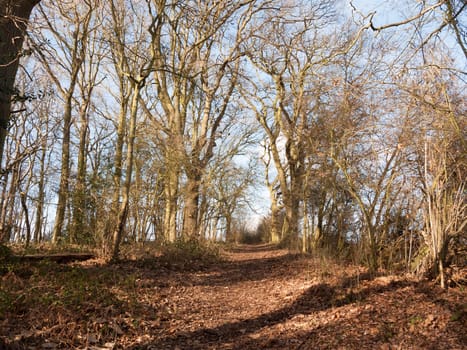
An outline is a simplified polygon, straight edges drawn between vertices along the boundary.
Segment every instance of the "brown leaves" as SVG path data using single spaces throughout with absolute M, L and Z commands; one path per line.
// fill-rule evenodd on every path
M 354 266 L 343 266 L 329 260 L 324 267 L 322 261 L 290 255 L 285 251 L 251 247 L 241 247 L 229 254 L 229 261 L 209 265 L 201 270 L 170 270 L 152 265 L 128 262 L 120 265 L 76 265 L 72 268 L 51 264 L 47 273 L 29 272 L 29 279 L 21 278 L 13 272 L 2 276 L 0 290 L 8 285 L 11 298 L 25 297 L 21 313 L 8 308 L 5 314 L 0 314 L 0 341 L 12 347 L 21 344 L 40 349 L 88 349 L 97 350 L 146 348 L 151 349 L 312 349 L 356 348 L 361 349 L 444 348 L 461 348 L 466 338 L 460 330 L 466 321 L 465 313 L 466 297 L 460 289 L 451 289 L 446 293 L 433 285 L 393 276 L 373 278 Z

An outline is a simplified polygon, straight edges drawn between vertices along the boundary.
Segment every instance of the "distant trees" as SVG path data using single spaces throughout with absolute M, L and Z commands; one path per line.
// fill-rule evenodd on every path
M 256 1 L 233 3 L 226 1 L 189 2 L 185 4 L 167 4 L 163 1 L 156 1 L 149 7 L 152 18 L 150 30 L 152 56 L 157 57 L 152 68 L 154 72 L 153 78 L 158 99 L 150 108 L 151 120 L 158 124 L 164 150 L 165 176 L 165 207 L 164 230 L 167 240 L 174 240 L 176 236 L 177 203 L 182 199 L 184 206 L 182 231 L 184 236 L 195 237 L 199 235 L 200 219 L 200 198 L 208 164 L 214 158 L 216 144 L 230 123 L 236 121 L 231 117 L 237 112 L 231 107 L 240 71 L 240 46 L 251 18 L 258 9 Z M 184 179 L 183 188 L 180 187 L 183 173 Z M 199 21 L 193 22 L 196 17 Z
M 326 40 L 318 33 L 332 17 L 332 10 L 331 2 L 309 2 L 305 4 L 300 2 L 290 2 L 278 8 L 273 8 L 266 13 L 266 20 L 259 23 L 255 31 L 246 43 L 247 55 L 257 73 L 259 79 L 251 78 L 251 85 L 245 88 L 245 96 L 267 138 L 265 148 L 268 166 L 272 162 L 277 175 L 277 180 L 267 180 L 270 191 L 276 181 L 285 211 L 285 217 L 280 234 L 274 222 L 272 228 L 274 232 L 272 236 L 274 241 L 280 238 L 287 241 L 289 246 L 298 248 L 299 239 L 300 204 L 303 200 L 303 179 L 305 172 L 305 144 L 315 106 L 313 69 L 328 60 L 330 53 L 327 46 L 317 46 L 316 41 Z M 273 195 L 274 212 L 277 212 L 277 204 Z
M 451 174 L 465 173 L 465 158 L 439 151 L 439 145 L 456 144 L 456 150 L 465 153 L 465 125 L 459 96 L 465 96 L 465 89 L 452 87 L 462 73 L 455 68 L 455 59 L 448 54 L 442 54 L 432 45 L 432 31 L 410 51 L 404 42 L 396 42 L 384 34 L 377 40 L 357 29 L 348 29 L 348 36 L 328 46 L 288 45 L 287 41 L 296 38 L 289 28 L 287 37 L 281 35 L 279 11 L 275 20 L 269 19 L 269 26 L 277 25 L 279 29 L 269 29 L 251 41 L 251 61 L 258 71 L 243 92 L 265 133 L 263 160 L 266 170 L 266 183 L 271 195 L 271 217 L 264 219 L 261 229 L 268 226 L 271 242 L 285 239 L 279 232 L 288 232 L 292 211 L 296 212 L 297 233 L 303 250 L 326 247 L 335 252 L 349 243 L 358 245 L 357 255 L 373 270 L 400 259 L 412 270 L 411 261 L 427 264 L 426 269 L 438 275 L 447 259 L 446 247 L 457 238 L 466 225 L 465 204 L 458 196 L 466 181 L 457 181 L 456 191 L 448 192 L 445 185 L 437 186 L 449 180 L 439 168 L 433 175 L 428 164 L 446 164 L 445 159 L 452 159 L 451 166 L 460 167 Z M 373 23 L 368 27 L 378 31 L 401 26 L 423 17 L 439 6 L 446 10 L 449 4 L 442 2 L 425 9 L 407 22 L 384 25 L 377 28 Z M 298 34 L 328 44 L 329 33 L 318 35 L 303 28 Z M 456 26 L 462 26 L 463 6 L 457 5 Z M 290 124 L 291 116 L 301 116 L 302 123 Z M 424 21 L 415 23 L 425 33 L 428 25 Z M 423 121 L 436 110 L 438 115 L 430 118 L 430 127 Z M 301 172 L 297 173 L 292 153 L 296 155 Z M 413 172 L 415 159 L 419 159 L 418 168 L 417 175 Z M 401 48 L 407 54 L 404 60 L 397 54 Z M 428 144 L 426 152 L 416 145 Z M 288 197 L 302 204 L 293 206 Z M 282 19 L 288 26 L 295 21 Z M 295 180 L 298 190 L 291 191 Z M 417 157 L 412 151 L 419 148 Z M 306 71 L 301 69 L 311 62 Z M 285 218 L 282 223 L 279 219 L 282 214 Z M 290 141 L 295 139 L 295 149 Z M 293 174 L 299 174 L 294 181 Z
M 63 106 L 62 128 L 58 135 L 61 145 L 44 143 L 41 151 L 41 175 L 51 171 L 50 165 L 60 167 L 60 178 L 56 198 L 58 202 L 55 220 L 46 224 L 54 224 L 52 236 L 54 242 L 61 240 L 78 244 L 102 241 L 109 255 L 117 256 L 119 243 L 123 238 L 152 236 L 173 241 L 182 235 L 196 237 L 200 234 L 200 227 L 208 227 L 206 220 L 219 220 L 211 215 L 213 205 L 224 219 L 230 221 L 237 204 L 232 198 L 240 198 L 251 182 L 247 180 L 234 196 L 209 189 L 222 173 L 211 173 L 212 162 L 230 162 L 250 142 L 255 131 L 231 102 L 239 97 L 235 93 L 240 67 L 239 46 L 251 17 L 259 10 L 254 1 L 236 5 L 226 2 L 215 3 L 216 11 L 212 11 L 212 4 L 169 4 L 162 1 L 113 1 L 103 6 L 86 1 L 81 4 L 44 4 L 35 16 L 36 28 L 32 28 L 31 47 L 47 73 L 60 98 L 54 101 L 53 114 Z M 41 204 L 37 208 L 37 217 L 50 217 L 51 206 L 44 203 L 45 197 L 55 198 L 45 181 L 40 181 Z M 155 198 L 140 195 L 145 179 L 152 179 L 159 190 L 154 192 Z M 140 223 L 139 200 L 155 204 L 147 213 L 144 223 Z M 204 16 L 204 22 L 195 27 L 190 21 L 193 15 Z M 136 225 L 144 233 L 127 235 L 129 225 Z M 114 148 L 103 145 L 115 131 Z M 240 21 L 240 27 L 231 29 L 233 17 Z M 4 193 L 16 196 L 18 185 Z M 155 159 L 143 154 L 145 150 L 159 155 Z M 226 45 L 232 34 L 238 44 Z M 109 175 L 113 178 L 113 191 L 105 188 L 110 186 Z M 104 70 L 103 62 L 114 63 Z M 173 51 L 166 51 L 166 45 L 172 45 Z M 37 219 L 38 231 L 43 224 Z M 153 168 L 156 173 L 146 177 Z M 170 41 L 166 35 L 171 30 Z M 179 35 L 186 30 L 186 37 Z M 235 127 L 236 120 L 242 123 Z
M 76 189 L 73 196 L 72 219 L 73 223 L 68 226 L 71 231 L 68 238 L 71 242 L 78 242 L 78 235 L 83 234 L 85 184 L 86 162 L 87 126 L 88 114 L 91 107 L 91 96 L 96 83 L 99 59 L 99 54 L 96 50 L 96 42 L 91 41 L 99 25 L 96 20 L 97 6 L 90 2 L 85 2 L 79 5 L 73 3 L 63 4 L 57 4 L 47 8 L 45 4 L 39 6 L 39 12 L 45 27 L 34 38 L 35 52 L 58 91 L 63 101 L 63 116 L 60 176 L 60 182 L 58 192 L 58 201 L 52 239 L 55 243 L 61 238 L 65 220 L 65 213 L 69 199 L 70 185 L 71 139 L 72 125 L 74 121 L 74 111 L 76 108 L 81 127 L 78 154 L 78 164 Z
M 353 7 L 354 23 L 347 23 L 339 17 L 333 1 L 214 1 L 114 0 L 106 2 L 87 0 L 80 2 L 43 2 L 33 16 L 28 42 L 31 55 L 24 55 L 16 88 L 12 79 L 17 69 L 22 43 L 4 35 L 22 37 L 34 1 L 0 2 L 3 8 L 1 43 L 11 55 L 2 57 L 0 72 L 9 78 L 1 81 L 2 106 L 0 121 L 11 123 L 5 150 L 0 222 L 2 239 L 24 241 L 47 239 L 78 244 L 102 245 L 108 258 L 118 259 L 120 243 L 130 241 L 220 238 L 235 241 L 235 232 L 247 230 L 238 218 L 251 203 L 251 189 L 262 181 L 270 195 L 271 211 L 260 227 L 262 237 L 296 250 L 351 254 L 374 270 L 394 265 L 442 277 L 451 260 L 452 245 L 465 241 L 465 126 L 464 56 L 465 4 L 455 0 L 420 3 L 413 14 L 398 22 L 379 24 L 377 15 Z M 418 35 L 397 40 L 391 35 L 410 25 Z

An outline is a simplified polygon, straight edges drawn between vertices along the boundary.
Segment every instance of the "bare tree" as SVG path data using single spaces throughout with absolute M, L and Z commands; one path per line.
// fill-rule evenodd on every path
M 154 66 L 154 80 L 159 100 L 154 106 L 147 107 L 151 120 L 158 125 L 161 132 L 160 138 L 164 140 L 166 177 L 165 181 L 165 210 L 164 231 L 168 240 L 174 240 L 177 234 L 177 203 L 179 199 L 182 171 L 186 179 L 182 192 L 184 205 L 183 232 L 186 236 L 195 237 L 199 235 L 199 209 L 201 184 L 208 164 L 212 158 L 217 139 L 221 137 L 222 123 L 228 113 L 228 109 L 237 81 L 240 67 L 239 56 L 239 46 L 242 41 L 245 29 L 254 13 L 259 11 L 254 0 L 237 3 L 226 1 L 206 2 L 192 1 L 182 4 L 168 3 L 164 1 L 153 1 L 150 8 L 153 20 L 150 31 L 152 38 L 152 55 L 156 58 Z M 193 24 L 192 18 L 200 19 Z M 235 25 L 230 24 L 234 18 Z
M 43 6 L 39 7 L 42 19 L 45 23 L 47 30 L 53 37 L 65 61 L 60 61 L 60 55 L 54 54 L 57 47 L 48 46 L 47 50 L 43 44 L 48 41 L 41 37 L 45 32 L 40 33 L 35 39 L 35 51 L 61 95 L 64 102 L 62 140 L 60 183 L 58 191 L 58 202 L 52 240 L 56 244 L 62 235 L 68 198 L 70 176 L 71 138 L 71 130 L 73 119 L 74 100 L 80 72 L 83 66 L 89 42 L 89 33 L 96 29 L 92 27 L 92 21 L 94 14 L 94 5 L 88 1 L 79 6 L 75 4 L 58 4 L 54 7 L 48 9 Z M 62 27 L 61 20 L 66 22 L 77 27 L 66 34 Z M 68 82 L 64 82 L 60 75 L 64 73 L 68 75 Z M 55 9 L 60 14 L 58 19 L 53 16 Z M 61 67 L 62 71 L 58 72 L 56 67 Z
M 411 107 L 413 122 L 412 142 L 417 142 L 410 147 L 415 150 L 417 165 L 416 173 L 422 192 L 420 200 L 421 212 L 423 219 L 423 228 L 420 233 L 425 244 L 421 246 L 415 261 L 414 267 L 421 273 L 428 274 L 435 278 L 439 276 L 442 287 L 447 287 L 447 278 L 444 270 L 450 265 L 450 246 L 462 241 L 467 223 L 467 208 L 465 200 L 466 178 L 466 150 L 465 135 L 466 125 L 464 116 L 466 111 L 465 98 L 465 86 L 448 70 L 440 68 L 447 63 L 439 59 L 436 65 L 421 66 L 414 76 L 418 79 L 416 85 L 414 81 L 400 82 L 401 88 L 408 94 L 407 100 Z
M 414 13 L 410 13 L 409 7 L 406 8 L 409 14 L 408 17 L 399 21 L 377 25 L 374 23 L 377 15 L 377 11 L 367 14 L 363 14 L 351 1 L 350 3 L 355 13 L 359 15 L 361 20 L 364 22 L 368 20 L 370 25 L 365 24 L 366 28 L 370 28 L 377 33 L 388 29 L 400 27 L 406 28 L 411 27 L 414 34 L 410 36 L 419 49 L 423 49 L 426 45 L 430 44 L 442 35 L 445 29 L 449 29 L 453 32 L 455 39 L 466 59 L 467 57 L 467 38 L 466 34 L 467 24 L 467 3 L 463 0 L 437 0 L 435 1 L 429 1 L 417 2 L 415 8 L 418 10 Z
M 291 248 L 298 249 L 299 243 L 299 211 L 303 196 L 303 183 L 305 152 L 304 148 L 309 126 L 309 117 L 313 112 L 312 70 L 326 62 L 334 55 L 324 47 L 318 48 L 314 43 L 325 38 L 316 34 L 332 17 L 332 9 L 331 2 L 295 3 L 291 2 L 277 10 L 272 10 L 265 21 L 261 23 L 248 42 L 248 57 L 258 71 L 259 82 L 253 82 L 244 94 L 268 138 L 267 147 L 273 159 L 285 212 L 285 218 L 282 230 L 282 238 Z
M 38 109 L 38 119 L 43 121 L 43 127 L 38 126 L 38 134 L 41 139 L 38 162 L 39 162 L 37 191 L 36 206 L 36 215 L 34 227 L 34 236 L 36 244 L 43 239 L 43 234 L 45 210 L 46 190 L 46 179 L 50 149 L 49 145 L 50 141 L 50 135 L 53 130 L 53 125 L 49 113 L 51 113 L 50 102 L 47 101 L 46 103 L 42 103 Z
M 145 42 L 143 26 L 144 22 L 139 12 L 133 12 L 137 7 L 131 6 L 129 10 L 123 1 L 111 1 L 110 10 L 112 21 L 108 39 L 110 43 L 112 59 L 117 76 L 119 91 L 118 101 L 120 109 L 118 113 L 116 149 L 114 160 L 114 179 L 115 191 L 113 197 L 112 212 L 111 220 L 115 220 L 115 224 L 109 227 L 112 231 L 110 255 L 112 260 L 118 259 L 120 243 L 123 237 L 129 213 L 130 195 L 134 166 L 137 119 L 140 100 L 142 100 L 141 91 L 145 86 L 155 60 L 154 56 L 150 54 L 144 58 L 140 53 L 144 48 L 143 43 Z M 122 185 L 123 157 L 125 134 L 127 138 L 126 158 L 125 179 Z M 137 23 L 128 24 L 132 17 Z M 134 25 L 134 34 L 128 31 Z M 126 43 L 134 41 L 137 47 Z M 127 126 L 127 112 L 129 117 Z
M 89 135 L 89 121 L 94 107 L 92 98 L 96 88 L 104 78 L 99 78 L 99 72 L 101 68 L 101 63 L 103 59 L 103 52 L 101 36 L 99 29 L 102 28 L 101 23 L 101 19 L 96 15 L 92 20 L 91 29 L 89 33 L 88 44 L 84 54 L 83 61 L 77 83 L 77 96 L 76 101 L 79 101 L 78 119 L 76 123 L 79 129 L 78 134 L 78 153 L 77 160 L 76 179 L 72 196 L 72 215 L 69 233 L 69 241 L 73 243 L 84 242 L 91 242 L 93 235 L 89 229 L 89 225 L 86 224 L 88 215 L 86 211 L 87 195 L 87 166 Z M 98 4 L 94 4 L 94 11 L 98 11 Z

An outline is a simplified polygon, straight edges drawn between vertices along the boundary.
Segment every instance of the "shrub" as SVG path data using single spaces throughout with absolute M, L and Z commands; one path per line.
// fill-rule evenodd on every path
M 161 259 L 163 263 L 173 266 L 188 267 L 192 266 L 195 267 L 206 264 L 210 264 L 221 261 L 221 256 L 219 246 L 208 242 L 201 241 L 197 239 L 183 239 L 181 238 L 172 243 L 167 243 L 162 246 L 162 254 Z

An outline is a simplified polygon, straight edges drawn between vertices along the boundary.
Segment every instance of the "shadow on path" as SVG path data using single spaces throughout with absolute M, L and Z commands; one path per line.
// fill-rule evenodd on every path
M 250 253 L 265 252 L 276 251 L 281 249 L 276 245 L 270 244 L 263 244 L 247 245 L 241 244 L 243 245 L 238 245 L 228 250 L 234 253 Z
M 250 281 L 261 281 L 267 279 L 269 280 L 286 276 L 291 277 L 303 273 L 303 270 L 297 269 L 297 261 L 303 258 L 299 255 L 288 255 L 258 259 L 249 259 L 234 261 L 230 261 L 223 263 L 216 268 L 217 273 L 207 275 L 205 278 L 196 282 L 195 284 L 205 286 L 231 286 L 238 283 Z
M 292 318 L 297 315 L 306 315 L 326 310 L 334 307 L 338 307 L 362 301 L 366 299 L 369 295 L 402 288 L 410 284 L 405 282 L 392 283 L 387 286 L 375 286 L 364 289 L 357 293 L 343 294 L 341 285 L 334 286 L 324 283 L 318 284 L 310 287 L 292 303 L 274 311 L 266 313 L 254 318 L 233 322 L 226 323 L 212 328 L 204 328 L 190 332 L 180 332 L 170 336 L 163 337 L 157 341 L 157 346 L 162 349 L 169 348 L 175 344 L 181 349 L 206 349 L 212 346 L 217 349 L 227 348 L 243 348 L 238 344 L 256 343 L 248 336 L 266 327 L 271 327 L 284 322 Z M 149 343 L 144 346 L 135 347 L 134 349 L 145 348 L 150 348 L 156 344 Z

